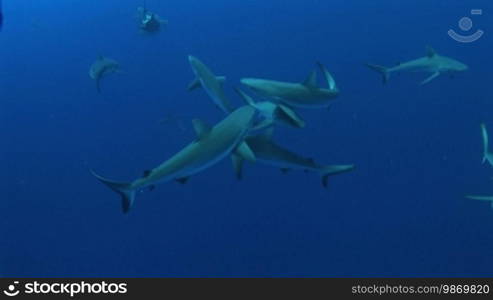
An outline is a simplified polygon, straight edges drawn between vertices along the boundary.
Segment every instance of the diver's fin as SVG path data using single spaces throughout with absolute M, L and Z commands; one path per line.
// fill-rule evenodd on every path
M 254 153 L 251 149 L 246 142 L 242 142 L 237 148 L 236 147 L 235 154 L 239 155 L 241 158 L 250 162 L 255 162 L 256 160 L 255 154 Z
M 234 153 L 231 156 L 233 166 L 235 173 L 237 179 L 240 180 L 243 178 L 243 167 L 244 159 L 240 156 Z
M 367 63 L 366 66 L 375 71 L 381 74 L 383 79 L 383 83 L 385 84 L 389 81 L 390 75 L 390 71 L 389 73 L 388 68 L 383 66 L 372 64 Z
M 311 88 L 316 88 L 317 86 L 317 75 L 316 70 L 313 70 L 303 82 L 303 86 L 304 85 Z
M 131 183 L 118 182 L 110 180 L 98 175 L 92 169 L 91 171 L 92 175 L 98 179 L 101 182 L 120 195 L 122 200 L 121 205 L 122 203 L 122 209 L 124 213 L 128 213 L 132 206 L 134 202 L 136 193 L 134 189 L 131 188 Z
M 210 126 L 201 120 L 199 119 L 195 119 L 192 121 L 194 129 L 197 135 L 198 139 L 201 139 L 207 136 L 210 132 L 212 130 Z
M 325 188 L 329 187 L 328 186 L 328 180 L 329 176 L 335 175 L 351 171 L 354 169 L 354 165 L 329 165 L 331 166 L 326 166 L 321 168 L 320 170 L 320 174 L 322 179 L 322 186 Z
M 430 82 L 434 79 L 438 77 L 440 74 L 440 72 L 435 72 L 423 81 L 421 82 L 421 86 L 422 85 L 426 84 Z

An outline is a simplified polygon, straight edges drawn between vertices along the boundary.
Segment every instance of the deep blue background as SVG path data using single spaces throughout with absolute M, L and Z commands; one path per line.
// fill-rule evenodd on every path
M 168 1 L 148 0 L 148 6 L 169 20 L 169 29 L 155 36 L 140 35 L 133 20 L 139 0 L 52 0 L 48 1 L 4 0 L 5 26 L 0 35 L 0 275 L 8 276 L 493 276 L 493 213 L 488 204 L 464 199 L 466 193 L 493 194 L 492 169 L 481 163 L 480 121 L 485 121 L 493 132 L 492 1 L 434 0 L 381 1 L 313 0 L 186 0 Z M 330 112 L 323 110 L 301 111 L 309 126 L 303 131 L 280 127 L 275 136 L 278 142 L 304 155 L 317 158 L 322 163 L 356 163 L 357 171 L 333 178 L 328 191 L 323 189 L 316 174 L 291 173 L 283 176 L 278 170 L 260 165 L 247 165 L 244 182 L 236 182 L 228 160 L 191 179 L 185 187 L 171 182 L 139 195 L 133 211 L 128 215 L 121 214 L 118 196 L 92 178 L 89 167 L 113 179 L 130 180 L 166 159 L 195 137 L 189 121 L 197 116 L 213 124 L 223 117 L 203 91 L 187 93 L 186 86 L 193 76 L 186 58 L 189 53 L 198 56 L 219 75 L 228 75 L 227 92 L 237 105 L 241 103 L 231 89 L 241 77 L 262 77 L 301 82 L 319 59 L 334 73 L 342 94 Z M 418 84 L 427 74 L 404 74 L 392 77 L 388 86 L 382 86 L 380 77 L 363 66 L 364 61 L 388 65 L 425 55 L 425 45 L 468 64 L 471 70 L 452 79 L 444 76 L 423 87 Z M 474 44 L 458 44 L 445 34 L 472 8 L 482 8 L 485 15 L 474 17 L 475 29 L 482 28 L 487 34 Z M 104 78 L 101 96 L 87 73 L 89 66 L 99 54 L 119 60 L 124 72 Z M 158 121 L 169 114 L 185 123 L 185 131 L 175 122 L 160 125 Z

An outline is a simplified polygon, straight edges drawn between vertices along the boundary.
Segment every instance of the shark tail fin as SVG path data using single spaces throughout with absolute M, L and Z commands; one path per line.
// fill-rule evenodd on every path
M 481 128 L 483 143 L 483 157 L 482 162 L 483 164 L 487 162 L 491 165 L 493 166 L 493 154 L 489 149 L 489 143 L 488 132 L 484 123 L 481 123 Z
M 131 184 L 129 183 L 118 182 L 107 179 L 97 174 L 92 170 L 91 171 L 92 175 L 95 177 L 101 182 L 120 195 L 122 200 L 122 209 L 124 213 L 128 213 L 133 204 L 135 199 L 136 191 L 131 188 Z
M 321 168 L 320 172 L 322 180 L 322 186 L 325 188 L 329 187 L 328 186 L 328 182 L 329 176 L 337 175 L 343 173 L 351 171 L 354 169 L 354 165 L 329 165 L 331 166 L 326 166 Z
M 381 74 L 383 78 L 383 83 L 385 84 L 389 81 L 390 75 L 388 68 L 383 66 L 372 64 L 367 63 L 366 66 L 375 71 Z

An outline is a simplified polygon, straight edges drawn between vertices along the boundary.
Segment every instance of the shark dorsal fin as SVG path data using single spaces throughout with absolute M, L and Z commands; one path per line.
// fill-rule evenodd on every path
M 202 139 L 209 134 L 212 129 L 210 126 L 201 120 L 199 119 L 195 119 L 192 121 L 193 125 L 193 126 L 198 138 L 201 139 Z
M 304 81 L 303 84 L 304 85 L 308 87 L 317 87 L 317 75 L 316 70 L 313 70 Z
M 427 56 L 430 58 L 432 58 L 437 55 L 436 51 L 431 47 L 429 46 L 428 45 L 426 49 L 427 51 Z

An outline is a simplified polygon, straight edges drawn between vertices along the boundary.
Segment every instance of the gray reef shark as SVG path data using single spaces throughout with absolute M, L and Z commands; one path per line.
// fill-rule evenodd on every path
M 242 160 L 255 162 L 255 157 L 252 151 L 244 141 L 246 135 L 250 129 L 255 116 L 255 109 L 248 106 L 242 106 L 227 116 L 227 117 L 212 128 L 196 118 L 193 123 L 198 138 L 176 154 L 155 168 L 144 172 L 144 176 L 129 183 L 113 181 L 100 176 L 93 171 L 91 171 L 96 178 L 121 196 L 123 212 L 127 213 L 133 205 L 135 197 L 137 191 L 147 187 L 152 189 L 156 184 L 174 180 L 185 184 L 189 177 L 202 171 L 214 165 L 232 153 L 233 161 Z
M 322 108 L 329 107 L 333 99 L 334 99 L 339 95 L 339 91 L 336 85 L 334 78 L 322 64 L 318 63 L 318 65 L 324 75 L 328 85 L 328 88 L 322 88 L 317 85 L 317 75 L 316 70 L 312 71 L 305 81 L 301 83 L 282 82 L 273 80 L 253 78 L 245 78 L 241 79 L 241 83 L 252 89 L 255 93 L 261 97 L 286 104 L 291 107 L 308 108 Z
M 493 166 L 493 153 L 490 152 L 489 147 L 489 143 L 488 132 L 484 123 L 481 123 L 481 129 L 483 144 L 483 157 L 482 161 L 484 165 L 485 162 L 487 162 L 491 165 L 489 166 Z
M 102 92 L 101 91 L 100 84 L 101 79 L 105 76 L 112 73 L 119 71 L 120 67 L 118 62 L 112 59 L 101 56 L 99 56 L 97 60 L 92 64 L 89 71 L 89 75 L 92 79 L 96 81 L 96 85 L 98 93 Z
M 225 77 L 216 77 L 208 67 L 198 59 L 193 56 L 189 56 L 188 58 L 193 71 L 196 77 L 188 86 L 188 90 L 192 90 L 201 87 L 203 88 L 216 105 L 218 107 L 225 113 L 229 113 L 233 110 L 229 100 L 224 93 L 223 84 L 225 80 Z
M 451 74 L 468 70 L 468 66 L 454 59 L 439 55 L 431 47 L 427 47 L 427 56 L 414 60 L 400 64 L 394 67 L 388 68 L 383 66 L 371 64 L 366 64 L 369 68 L 382 74 L 384 83 L 388 82 L 391 73 L 398 72 L 422 72 L 431 73 L 431 75 L 423 81 L 421 83 L 422 85 L 430 82 L 434 79 L 443 74 Z
M 322 177 L 322 186 L 327 187 L 329 176 L 348 172 L 354 169 L 354 165 L 322 165 L 318 164 L 312 159 L 303 157 L 278 145 L 272 141 L 272 130 L 268 130 L 267 134 L 248 136 L 245 141 L 253 152 L 256 158 L 256 162 L 280 168 L 283 173 L 293 170 L 311 171 L 317 173 Z M 242 176 L 243 160 L 239 159 L 234 163 L 237 178 L 241 180 Z
M 236 91 L 245 102 L 256 109 L 264 119 L 251 130 L 259 130 L 267 128 L 275 124 L 281 124 L 298 128 L 305 128 L 305 122 L 297 114 L 294 110 L 287 106 L 280 103 L 274 103 L 269 101 L 259 102 L 256 103 L 252 98 L 241 90 L 237 88 L 235 88 Z

